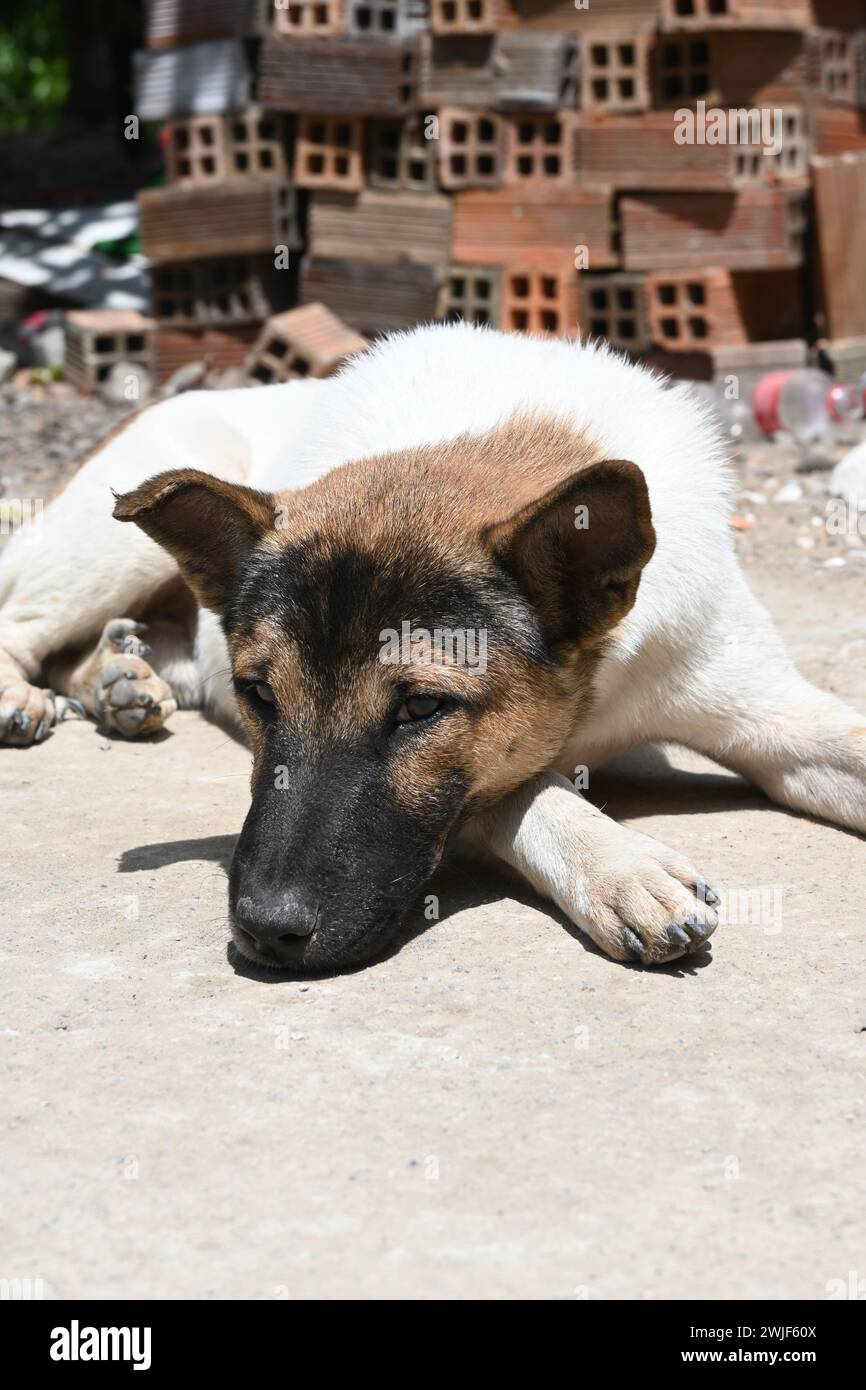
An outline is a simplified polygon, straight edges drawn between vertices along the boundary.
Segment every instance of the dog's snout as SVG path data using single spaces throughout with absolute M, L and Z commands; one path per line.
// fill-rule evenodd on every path
M 311 936 L 316 926 L 318 911 L 316 903 L 299 889 L 288 889 L 273 897 L 264 894 L 239 896 L 234 912 L 235 925 L 252 940 L 258 950 L 279 960 L 288 957 L 303 939 Z

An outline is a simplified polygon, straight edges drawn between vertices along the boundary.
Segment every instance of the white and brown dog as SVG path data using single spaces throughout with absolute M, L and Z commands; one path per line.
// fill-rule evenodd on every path
M 245 737 L 253 749 L 253 800 L 234 857 L 229 883 L 232 930 L 239 950 L 260 963 L 336 969 L 382 952 L 406 908 L 455 836 L 509 863 L 615 959 L 662 963 L 699 947 L 716 926 L 716 895 L 683 856 L 601 814 L 575 788 L 569 777 L 647 741 L 674 741 L 708 754 L 788 806 L 866 832 L 866 719 L 802 679 L 740 573 L 729 537 L 727 460 L 711 422 L 685 386 L 670 387 L 602 347 L 508 336 L 464 326 L 442 326 L 395 336 L 351 362 L 336 378 L 254 390 L 188 394 L 145 411 L 102 446 L 34 526 L 16 536 L 0 560 L 0 743 L 37 744 L 56 723 L 61 696 L 77 700 L 102 726 L 132 738 L 158 731 L 177 706 L 203 708 Z M 484 661 L 467 661 L 416 634 L 483 636 Z M 384 657 L 394 632 L 408 639 Z

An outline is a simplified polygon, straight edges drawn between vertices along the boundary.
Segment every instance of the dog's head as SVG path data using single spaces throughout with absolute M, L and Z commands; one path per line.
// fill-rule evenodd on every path
M 346 465 L 299 492 L 271 495 L 221 481 L 193 469 L 161 474 L 118 500 L 115 516 L 134 521 L 171 552 L 203 605 L 222 615 L 238 701 L 253 751 L 252 802 L 229 874 L 234 941 L 255 961 L 311 969 L 339 968 L 382 953 L 412 899 L 437 866 L 449 835 L 470 815 L 484 809 L 553 761 L 592 701 L 592 674 L 607 635 L 633 605 L 642 568 L 653 553 L 654 536 L 644 475 L 630 462 L 600 460 L 586 440 L 560 427 L 523 420 L 491 434 Z

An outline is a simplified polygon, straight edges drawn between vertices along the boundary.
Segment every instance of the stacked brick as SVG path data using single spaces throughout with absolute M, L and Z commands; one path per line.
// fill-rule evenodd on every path
M 198 347 L 223 362 L 243 360 L 259 381 L 328 372 L 365 338 L 421 321 L 462 320 L 548 336 L 582 332 L 679 371 L 709 373 L 722 363 L 787 361 L 805 339 L 866 336 L 863 296 L 826 293 L 841 255 L 850 284 L 866 283 L 866 238 L 844 237 L 838 200 L 848 196 L 861 206 L 866 152 L 866 9 L 861 0 L 600 0 L 584 6 L 568 0 L 150 0 L 146 50 L 135 63 L 142 104 L 163 118 L 166 186 L 141 193 L 142 246 L 151 259 L 159 373 Z M 819 278 L 808 280 L 804 248 L 817 230 Z

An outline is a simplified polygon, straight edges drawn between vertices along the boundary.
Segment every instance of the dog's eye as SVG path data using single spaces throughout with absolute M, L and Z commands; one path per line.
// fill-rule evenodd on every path
M 260 701 L 267 704 L 272 704 L 276 701 L 272 687 L 267 682 L 256 682 L 252 688 Z
M 409 697 L 400 707 L 395 716 L 396 724 L 404 724 L 421 721 L 430 717 L 441 707 L 442 701 L 435 697 L 427 696 Z

